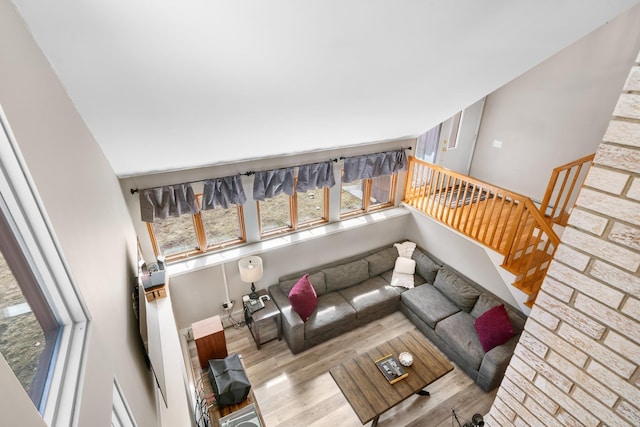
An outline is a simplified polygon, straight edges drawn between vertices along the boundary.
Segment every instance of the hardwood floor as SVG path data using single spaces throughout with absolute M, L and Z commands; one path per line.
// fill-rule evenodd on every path
M 357 427 L 362 425 L 329 373 L 329 369 L 342 361 L 416 327 L 399 311 L 379 320 L 340 336 L 297 355 L 291 353 L 285 341 L 273 341 L 266 343 L 258 351 L 247 327 L 224 329 L 229 353 L 237 352 L 241 354 L 258 404 L 267 427 L 322 427 Z M 417 396 L 411 397 L 382 415 L 378 426 L 392 426 L 433 427 L 458 425 L 452 423 L 452 408 L 456 411 L 462 424 L 475 413 L 487 414 L 498 390 L 486 394 L 456 366 L 453 371 L 429 386 L 430 397 Z

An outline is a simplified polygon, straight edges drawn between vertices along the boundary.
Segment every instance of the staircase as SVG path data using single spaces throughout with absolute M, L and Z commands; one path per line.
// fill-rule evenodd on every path
M 532 307 L 560 240 L 553 225 L 565 226 L 594 154 L 554 169 L 541 206 L 537 207 L 530 198 L 417 159 L 410 157 L 403 202 L 440 222 L 504 256 L 502 267 L 516 276 L 513 285 L 527 295 L 526 305 Z

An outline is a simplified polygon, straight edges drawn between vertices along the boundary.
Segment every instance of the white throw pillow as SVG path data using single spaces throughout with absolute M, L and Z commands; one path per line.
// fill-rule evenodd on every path
M 415 272 L 416 263 L 413 259 L 401 257 L 398 257 L 395 263 L 394 271 L 399 273 L 408 274 L 414 274 Z

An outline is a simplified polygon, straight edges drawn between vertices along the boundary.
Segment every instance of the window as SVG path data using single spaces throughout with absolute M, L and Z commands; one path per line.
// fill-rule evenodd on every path
M 48 425 L 77 425 L 79 391 L 77 386 L 82 383 L 81 374 L 84 364 L 84 352 L 88 330 L 88 316 L 84 309 L 70 275 L 49 227 L 36 193 L 29 181 L 29 175 L 4 115 L 0 108 L 0 251 L 2 255 L 0 267 L 2 294 L 2 326 L 0 350 Z M 15 357 L 16 352 L 20 352 L 20 358 Z
M 260 221 L 260 230 L 262 235 L 266 235 L 278 232 L 293 230 L 294 227 L 292 217 L 291 197 L 284 193 L 282 193 L 277 196 L 270 198 L 266 198 L 264 201 L 258 202 L 258 209 Z
M 449 149 L 456 149 L 458 141 L 458 136 L 461 123 L 462 111 L 460 111 L 450 119 L 451 121 L 451 126 L 449 135 L 449 139 L 446 148 Z
M 217 208 L 200 212 L 206 240 L 206 245 L 207 249 L 217 248 L 229 244 L 238 243 L 244 241 L 245 232 L 244 229 L 244 222 L 239 219 L 243 217 L 242 205 L 225 209 L 221 208 Z
M 164 220 L 158 219 L 151 225 L 156 242 L 158 250 L 156 255 L 162 254 L 167 257 L 178 254 L 197 251 L 199 247 L 194 222 L 194 216 L 188 215 L 183 215 L 179 217 L 170 217 Z
M 328 199 L 328 188 L 324 188 L 320 189 L 316 189 L 301 193 L 297 192 L 295 196 L 298 210 L 297 221 L 299 227 L 307 225 L 313 225 L 326 222 L 328 217 L 328 204 L 326 203 Z
M 341 194 L 341 214 L 365 212 L 364 201 L 366 190 L 365 188 L 366 180 L 362 179 L 349 183 L 342 183 Z
M 397 174 L 357 180 L 350 183 L 342 183 L 341 194 L 341 216 L 346 217 L 368 212 L 374 210 L 388 207 L 394 205 L 394 197 L 396 186 Z
M 257 202 L 260 221 L 260 227 L 261 235 L 266 237 L 277 234 L 289 232 L 303 228 L 309 227 L 328 222 L 328 204 L 329 188 L 320 188 L 300 193 L 296 192 L 291 196 L 282 193 L 277 196 L 272 198 L 268 198 L 263 201 Z M 297 178 L 294 182 L 294 189 L 296 184 Z
M 369 210 L 388 206 L 393 203 L 392 191 L 395 191 L 395 175 L 388 175 L 384 176 L 375 177 L 370 180 L 371 184 Z
M 415 157 L 418 159 L 435 164 L 438 153 L 440 135 L 442 124 L 439 124 L 426 132 L 418 136 L 416 144 Z
M 11 234 L 8 225 L 2 215 L 2 239 L 0 243 L 0 296 L 0 352 L 3 356 L 35 405 L 39 408 L 43 396 L 49 367 L 60 326 L 54 317 L 42 294 L 25 258 L 20 251 L 17 243 Z
M 242 206 L 233 206 L 226 209 L 219 207 L 214 209 L 202 210 L 193 215 L 184 215 L 157 220 L 152 223 L 146 223 L 156 256 L 163 254 L 169 260 L 202 253 L 240 243 L 245 242 L 245 232 Z M 201 207 L 202 194 L 198 194 L 196 198 Z
M 388 174 L 372 178 L 359 179 L 347 184 L 343 182 L 339 194 L 337 189 L 332 193 L 329 187 L 315 188 L 300 192 L 294 190 L 298 185 L 298 177 L 294 177 L 294 167 L 286 168 L 286 184 L 278 188 L 267 188 L 268 179 L 260 177 L 258 191 L 254 188 L 256 200 L 255 210 L 251 209 L 250 218 L 255 221 L 250 229 L 262 238 L 268 238 L 328 223 L 330 216 L 329 195 L 337 199 L 332 214 L 344 218 L 394 206 L 397 178 L 397 172 L 403 168 L 406 160 L 403 149 L 374 154 L 376 165 Z M 168 262 L 246 242 L 244 211 L 242 205 L 224 209 L 217 207 L 212 210 L 200 211 L 192 215 L 186 215 L 148 222 L 147 226 L 155 254 L 166 256 Z M 333 161 L 302 166 L 330 165 L 324 169 L 307 169 L 300 176 L 300 188 L 310 188 L 320 185 L 333 186 L 334 180 Z M 202 194 L 196 194 L 197 203 L 202 207 Z M 287 192 L 293 191 L 291 197 L 285 193 L 285 187 Z M 274 171 L 260 171 L 270 173 Z

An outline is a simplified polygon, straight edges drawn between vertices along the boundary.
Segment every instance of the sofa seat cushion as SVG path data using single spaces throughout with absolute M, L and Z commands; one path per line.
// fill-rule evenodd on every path
M 363 259 L 358 260 L 338 266 L 324 269 L 325 280 L 327 292 L 339 290 L 357 284 L 366 280 L 369 278 L 369 263 Z
M 356 313 L 354 309 L 340 293 L 336 292 L 331 292 L 318 297 L 318 303 L 316 308 L 305 324 L 305 339 L 311 339 L 334 329 L 343 328 L 347 327 L 350 323 L 356 320 Z
M 391 283 L 393 275 L 393 269 L 391 270 L 385 271 L 384 273 L 380 274 L 380 278 L 381 276 L 387 283 Z M 414 286 L 418 286 L 423 284 L 426 283 L 426 282 L 423 277 L 417 274 L 413 274 L 414 280 Z M 397 290 L 403 292 L 407 288 L 400 288 Z
M 464 362 L 467 367 L 477 371 L 481 364 L 485 353 L 483 349 L 474 327 L 475 318 L 468 313 L 461 311 L 436 323 L 435 332 Z
M 480 292 L 447 266 L 443 266 L 438 272 L 433 285 L 437 288 L 448 298 L 464 311 L 468 313 L 472 310 L 480 295 Z
M 448 299 L 432 285 L 428 284 L 424 284 L 402 293 L 401 297 L 404 304 L 416 314 L 432 328 L 435 328 L 436 324 L 443 319 L 452 315 L 460 311 L 460 309 Z
M 386 311 L 389 305 L 393 305 L 397 306 L 400 300 L 400 293 L 395 287 L 391 286 L 382 277 L 376 276 L 357 285 L 338 291 L 355 310 L 358 318 L 370 316 L 372 314 L 379 311 Z

